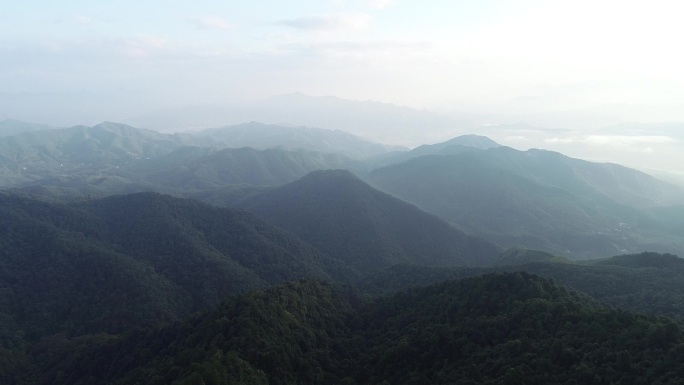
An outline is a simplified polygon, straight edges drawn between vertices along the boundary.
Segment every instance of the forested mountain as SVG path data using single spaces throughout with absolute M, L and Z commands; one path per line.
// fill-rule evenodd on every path
M 658 180 L 640 172 L 612 164 L 602 164 L 583 161 L 552 152 L 539 150 L 519 151 L 503 146 L 486 150 L 471 150 L 449 155 L 430 155 L 374 170 L 367 178 L 372 185 L 440 216 L 463 230 L 482 236 L 507 247 L 524 246 L 574 258 L 594 258 L 619 253 L 649 250 L 678 253 L 684 249 L 684 237 L 677 235 L 675 227 L 660 216 L 652 214 L 654 206 L 681 205 L 684 195 L 681 189 Z
M 601 260 L 582 263 L 569 263 L 548 258 L 546 262 L 530 262 L 516 265 L 506 264 L 492 268 L 442 268 L 411 265 L 397 265 L 380 270 L 365 277 L 358 285 L 361 291 L 377 296 L 389 294 L 412 287 L 432 284 L 451 279 L 455 279 L 495 272 L 504 272 L 525 271 L 549 278 L 566 287 L 583 292 L 600 301 L 613 306 L 640 313 L 670 317 L 680 322 L 684 322 L 684 293 L 681 288 L 684 287 L 684 260 L 672 255 L 647 252 L 633 255 L 623 255 Z M 526 254 L 540 254 L 537 252 L 528 250 Z M 508 259 L 504 256 L 513 251 L 504 252 L 503 260 Z
M 344 167 L 353 168 L 357 163 L 341 155 L 321 153 L 301 150 L 289 151 L 278 149 L 257 150 L 247 147 L 236 149 L 210 149 L 198 147 L 182 147 L 167 155 L 151 161 L 139 170 L 142 180 L 168 188 L 173 188 L 179 191 L 193 191 L 214 189 L 234 185 L 280 185 L 294 181 L 313 171 L 318 170 Z
M 684 194 L 680 189 L 625 167 L 587 162 L 542 150 L 516 151 L 479 136 L 466 136 L 405 152 L 352 160 L 385 150 L 337 131 L 250 124 L 220 129 L 203 137 L 163 134 L 105 122 L 97 126 L 31 131 L 0 138 L 0 186 L 15 188 L 0 193 L 0 331 L 0 383 L 24 384 L 147 383 L 492 383 L 674 383 L 681 378 L 682 332 L 675 323 L 605 308 L 599 303 L 684 322 L 684 262 L 674 255 L 640 252 L 684 253 Z M 490 275 L 394 293 L 447 280 L 525 270 L 592 296 L 598 303 L 537 277 L 521 273 Z M 307 277 L 355 286 L 344 288 L 317 281 L 295 281 Z M 273 149 L 225 148 L 235 142 Z M 254 136 L 266 131 L 274 133 L 259 144 Z M 232 208 L 213 207 L 182 196 Z M 570 259 L 603 258 L 578 264 Z M 354 174 L 392 195 L 376 190 Z
M 603 307 L 587 297 L 557 286 L 553 282 L 525 273 L 511 273 L 476 277 L 414 290 L 368 302 L 351 293 L 314 280 L 294 282 L 263 292 L 256 292 L 229 299 L 217 310 L 200 315 L 157 332 L 113 339 L 102 338 L 83 341 L 49 341 L 33 352 L 38 359 L 23 367 L 23 376 L 14 379 L 20 384 L 84 384 L 97 383 L 120 384 L 294 384 L 383 384 L 581 384 L 642 383 L 678 384 L 683 374 L 680 362 L 684 357 L 684 339 L 680 326 L 668 319 L 646 317 Z
M 401 147 L 392 147 L 368 141 L 344 131 L 307 127 L 290 127 L 254 122 L 204 130 L 195 134 L 199 136 L 207 136 L 224 143 L 226 147 L 238 148 L 243 147 L 250 147 L 256 149 L 280 148 L 288 150 L 305 150 L 326 153 L 334 153 L 357 159 L 361 159 L 398 150 L 409 150 Z
M 221 148 L 226 144 L 208 137 L 197 138 L 186 135 L 169 135 L 106 122 L 93 127 L 81 126 L 22 134 L 0 139 L 0 187 L 20 189 L 40 196 L 87 197 L 150 191 L 181 195 L 234 185 L 276 185 L 291 182 L 314 170 L 335 168 L 364 169 L 363 165 L 342 155 L 301 150 L 288 151 L 283 149 L 256 150 L 251 148 Z
M 270 222 L 293 233 L 333 258 L 346 263 L 364 272 L 398 263 L 411 263 L 435 266 L 483 266 L 491 264 L 499 254 L 497 247 L 482 239 L 464 234 L 437 217 L 424 212 L 413 206 L 374 189 L 348 171 L 341 170 L 314 171 L 305 177 L 289 184 L 254 194 L 236 203 L 240 207 L 258 214 Z
M 572 262 L 568 259 L 551 254 L 546 252 L 519 247 L 515 247 L 507 250 L 502 253 L 501 254 L 496 262 L 496 265 L 501 266 L 511 266 L 524 265 L 532 263 L 546 262 L 555 263 L 568 263 Z
M 23 339 L 32 340 L 58 331 L 72 335 L 101 332 L 118 333 L 135 328 L 156 326 L 181 319 L 192 312 L 214 306 L 228 295 L 302 277 L 350 280 L 351 270 L 342 264 L 330 259 L 295 237 L 271 226 L 245 212 L 212 207 L 197 202 L 149 193 L 142 193 L 68 205 L 42 202 L 0 193 L 0 282 L 3 305 L 0 309 L 0 346 L 17 346 Z
M 121 124 L 106 122 L 92 127 L 78 126 L 69 128 L 29 132 L 0 139 L 0 187 L 10 187 L 19 185 L 63 178 L 71 178 L 82 175 L 91 178 L 104 175 L 117 175 L 120 168 L 130 167 L 146 160 L 166 154 L 183 145 L 199 143 L 199 140 L 183 135 L 173 135 L 138 129 Z

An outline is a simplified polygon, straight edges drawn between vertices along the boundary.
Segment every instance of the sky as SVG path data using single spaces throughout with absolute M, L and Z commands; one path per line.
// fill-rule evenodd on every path
M 82 118 L 107 120 L 162 107 L 205 104 L 223 104 L 297 92 L 318 96 L 332 95 L 350 100 L 374 100 L 444 113 L 473 116 L 484 125 L 523 123 L 557 131 L 557 135 L 545 135 L 539 143 L 553 148 L 587 139 L 604 127 L 622 123 L 684 122 L 684 53 L 680 41 L 684 33 L 684 3 L 677 0 L 476 0 L 289 0 L 222 1 L 124 0 L 113 2 L 75 0 L 0 0 L 0 100 L 31 100 L 31 95 L 41 95 L 58 109 L 60 102 L 71 98 L 92 100 Z M 651 135 L 642 131 L 627 141 L 635 148 L 647 142 L 653 152 L 654 135 L 671 146 L 680 140 L 666 133 Z M 38 121 L 48 119 L 48 115 L 35 114 Z

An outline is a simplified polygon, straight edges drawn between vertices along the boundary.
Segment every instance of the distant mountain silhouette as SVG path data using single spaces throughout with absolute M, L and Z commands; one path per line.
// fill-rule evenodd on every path
M 444 218 L 461 229 L 484 237 L 507 247 L 522 246 L 577 258 L 597 257 L 629 251 L 640 251 L 645 245 L 662 252 L 676 252 L 684 249 L 684 238 L 662 236 L 663 226 L 669 226 L 658 216 L 652 215 L 649 207 L 681 204 L 684 196 L 680 188 L 660 181 L 643 173 L 613 164 L 600 164 L 570 158 L 554 152 L 538 150 L 518 151 L 504 146 L 485 150 L 473 149 L 454 154 L 423 156 L 375 170 L 366 178 L 372 185 Z
M 396 150 L 409 150 L 399 147 L 391 147 L 365 140 L 344 131 L 305 127 L 290 127 L 254 122 L 199 131 L 196 135 L 207 136 L 223 142 L 228 147 L 248 147 L 259 149 L 281 148 L 288 150 L 297 150 L 301 149 L 318 152 L 339 154 L 358 159 L 381 154 Z

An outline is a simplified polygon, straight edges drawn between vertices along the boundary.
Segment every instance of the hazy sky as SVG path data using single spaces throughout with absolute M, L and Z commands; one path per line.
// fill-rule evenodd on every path
M 155 97 L 195 102 L 224 100 L 228 98 L 258 98 L 298 91 L 314 95 L 332 95 L 353 99 L 371 99 L 427 108 L 489 108 L 493 105 L 515 109 L 585 108 L 603 104 L 680 105 L 684 100 L 684 51 L 682 47 L 684 4 L 680 1 L 581 0 L 565 1 L 517 0 L 429 0 L 290 0 L 223 1 L 121 0 L 115 2 L 66 0 L 59 1 L 1 0 L 0 5 L 0 86 L 4 92 L 145 92 Z
M 440 111 L 455 111 L 508 117 L 509 122 L 521 121 L 550 128 L 597 129 L 601 123 L 684 121 L 684 52 L 681 41 L 684 34 L 684 2 L 677 0 L 471 0 L 293 0 L 217 1 L 135 0 L 103 1 L 67 0 L 0 0 L 0 92 L 6 95 L 39 93 L 96 95 L 112 102 L 112 107 L 130 100 L 132 107 L 232 102 L 237 99 L 257 99 L 296 91 L 311 95 L 330 95 L 357 100 L 375 100 Z

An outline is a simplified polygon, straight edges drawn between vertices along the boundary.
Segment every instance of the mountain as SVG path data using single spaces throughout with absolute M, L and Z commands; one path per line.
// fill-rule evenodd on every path
M 291 182 L 315 170 L 344 167 L 352 168 L 359 164 L 340 155 L 320 153 L 302 150 L 288 151 L 281 149 L 258 150 L 247 147 L 235 149 L 216 149 L 196 147 L 184 147 L 149 162 L 141 170 L 143 180 L 163 186 L 195 191 L 220 188 L 229 185 L 278 185 Z
M 602 256 L 646 250 L 677 253 L 684 250 L 684 239 L 672 232 L 673 225 L 653 214 L 653 207 L 681 205 L 684 195 L 681 188 L 660 181 L 643 173 L 613 164 L 594 163 L 571 158 L 553 152 L 540 150 L 518 151 L 505 146 L 484 150 L 471 150 L 455 154 L 422 156 L 402 163 L 376 169 L 366 178 L 373 186 L 414 204 L 427 211 L 440 216 L 464 231 L 482 236 L 505 247 L 522 246 L 573 258 L 597 258 Z
M 323 282 L 301 281 L 229 299 L 217 310 L 205 313 L 155 332 L 119 338 L 91 338 L 85 341 L 60 339 L 47 341 L 33 351 L 33 366 L 24 371 L 18 385 L 107 383 L 112 384 L 224 383 L 233 384 L 419 384 L 467 384 L 678 383 L 684 336 L 678 324 L 665 318 L 651 318 L 601 306 L 587 297 L 530 274 L 518 272 L 480 276 L 407 291 L 390 297 L 367 301 Z
M 509 266 L 526 265 L 532 263 L 542 263 L 546 262 L 551 263 L 570 263 L 571 261 L 565 258 L 541 251 L 527 249 L 518 247 L 509 249 L 503 252 L 496 263 L 499 266 Z
M 409 288 L 429 285 L 445 281 L 492 273 L 524 271 L 550 279 L 563 286 L 589 295 L 593 298 L 608 305 L 638 313 L 670 317 L 680 323 L 684 321 L 684 294 L 680 288 L 684 285 L 684 260 L 672 255 L 646 252 L 634 255 L 622 255 L 600 260 L 577 262 L 569 262 L 550 258 L 512 263 L 498 263 L 496 267 L 486 268 L 465 267 L 450 268 L 409 265 L 395 265 L 373 272 L 362 279 L 356 286 L 363 292 L 373 296 L 389 295 Z M 538 251 L 528 250 L 523 257 L 544 255 Z M 511 250 L 504 252 L 504 261 L 506 254 L 511 254 Z M 513 262 L 518 262 L 519 258 L 513 258 Z
M 228 295 L 302 277 L 313 277 L 348 280 L 352 277 L 350 269 L 326 257 L 297 238 L 264 222 L 245 212 L 208 206 L 199 202 L 151 193 L 140 193 L 66 205 L 37 201 L 14 195 L 0 194 L 0 225 L 3 229 L 0 239 L 0 286 L 5 306 L 0 307 L 0 346 L 19 344 L 22 338 L 33 340 L 58 332 L 73 335 L 102 332 L 117 333 L 132 329 L 153 327 L 180 320 L 193 312 L 215 306 Z
M 467 235 L 455 229 L 442 220 L 413 206 L 374 189 L 349 172 L 342 170 L 315 171 L 295 182 L 251 195 L 239 202 L 239 206 L 257 214 L 272 223 L 295 234 L 329 256 L 356 268 L 361 272 L 366 272 L 397 263 L 411 263 L 444 266 L 473 265 L 488 265 L 495 259 L 499 252 L 496 246 L 479 238 Z
M 0 138 L 5 137 L 16 135 L 23 133 L 51 129 L 55 129 L 48 125 L 39 124 L 20 121 L 12 119 L 7 119 L 0 122 Z
M 437 113 L 393 104 L 370 101 L 349 100 L 331 96 L 312 96 L 299 93 L 293 93 L 256 101 L 215 105 L 192 106 L 161 110 L 155 113 L 130 118 L 125 121 L 139 127 L 161 130 L 190 131 L 207 128 L 253 121 L 276 125 L 318 127 L 334 130 L 342 130 L 381 143 L 406 146 L 424 141 L 435 141 L 451 135 L 455 132 L 465 132 L 474 130 L 477 126 L 467 120 Z
M 422 145 L 412 150 L 409 154 L 413 157 L 427 155 L 457 153 L 463 151 L 463 147 L 484 150 L 500 147 L 499 144 L 485 136 L 475 135 L 462 135 L 447 141 L 431 145 Z
M 306 127 L 290 127 L 254 122 L 249 123 L 210 129 L 199 131 L 196 135 L 211 137 L 224 143 L 226 147 L 248 147 L 259 149 L 281 148 L 288 150 L 305 150 L 326 153 L 340 154 L 350 158 L 361 159 L 397 150 L 407 150 L 400 147 L 391 147 L 376 143 L 367 141 L 341 130 L 334 130 Z
M 485 150 L 502 146 L 487 137 L 478 135 L 462 135 L 447 141 L 429 145 L 422 145 L 409 151 L 396 151 L 385 154 L 378 155 L 367 160 L 372 166 L 372 168 L 379 168 L 394 164 L 401 163 L 411 159 L 427 155 L 447 155 L 479 150 Z
M 71 178 L 77 175 L 97 176 L 103 173 L 107 175 L 118 175 L 119 169 L 133 166 L 149 159 L 164 155 L 181 146 L 191 144 L 197 144 L 199 141 L 188 136 L 163 134 L 153 131 L 143 130 L 117 123 L 105 122 L 92 127 L 79 126 L 63 129 L 45 130 L 34 132 L 29 132 L 0 139 L 0 187 L 8 187 L 35 182 L 48 178 Z
M 643 268 L 657 268 L 684 271 L 684 259 L 674 255 L 668 254 L 661 254 L 649 252 L 643 252 L 645 253 L 615 256 L 607 259 L 594 261 L 594 264 L 598 265 L 617 266 L 634 269 Z

